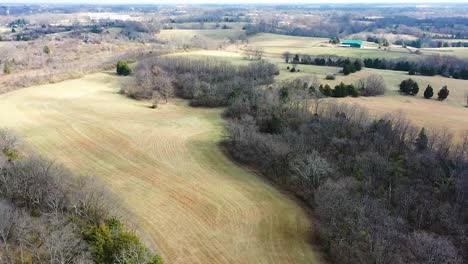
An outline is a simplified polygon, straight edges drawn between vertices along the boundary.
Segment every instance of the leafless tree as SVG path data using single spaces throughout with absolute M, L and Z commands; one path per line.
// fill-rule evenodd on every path
M 412 236 L 410 242 L 410 249 L 416 258 L 417 262 L 424 263 L 449 263 L 453 264 L 462 263 L 462 262 L 457 253 L 457 250 L 454 246 L 452 242 L 445 238 L 432 234 L 424 232 L 415 232 Z
M 283 53 L 282 56 L 286 63 L 289 63 L 290 60 L 292 55 L 290 52 L 287 51 Z
M 154 91 L 152 95 L 151 102 L 152 102 L 152 106 L 151 107 L 153 108 L 157 108 L 158 107 L 161 96 L 159 92 L 158 91 Z
M 0 262 L 10 263 L 14 263 L 14 258 L 13 253 L 10 249 L 9 244 L 9 239 L 12 234 L 14 227 L 18 220 L 18 214 L 16 210 L 12 207 L 4 202 L 0 201 L 0 247 L 5 254 L 3 255 L 4 260 L 2 260 L 2 254 L 0 254 Z
M 362 96 L 373 96 L 382 95 L 385 93 L 386 87 L 385 81 L 383 79 L 380 75 L 373 74 L 369 76 L 358 81 L 358 88 Z

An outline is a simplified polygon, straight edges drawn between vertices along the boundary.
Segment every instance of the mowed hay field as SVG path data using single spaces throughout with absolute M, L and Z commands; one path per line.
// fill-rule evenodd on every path
M 39 153 L 59 162 L 78 173 L 100 178 L 116 196 L 122 205 L 125 218 L 147 242 L 158 250 L 167 263 L 319 263 L 310 243 L 312 228 L 309 215 L 287 196 L 281 193 L 249 170 L 239 166 L 226 157 L 218 144 L 222 138 L 224 123 L 220 116 L 221 109 L 190 108 L 185 101 L 175 100 L 156 109 L 149 109 L 149 103 L 131 100 L 118 94 L 121 78 L 109 73 L 98 73 L 74 80 L 22 89 L 0 96 L 0 123 L 4 126 L 17 130 L 24 141 Z

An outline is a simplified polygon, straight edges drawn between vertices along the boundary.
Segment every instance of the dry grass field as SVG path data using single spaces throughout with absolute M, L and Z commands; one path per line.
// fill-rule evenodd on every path
M 118 198 L 124 209 L 126 220 L 133 225 L 147 242 L 157 248 L 167 263 L 319 263 L 311 245 L 311 223 L 306 212 L 286 195 L 281 193 L 250 171 L 237 165 L 224 155 L 218 144 L 223 135 L 223 124 L 219 109 L 190 108 L 185 101 L 175 100 L 156 109 L 149 109 L 149 103 L 127 99 L 117 93 L 121 79 L 110 73 L 97 73 L 78 79 L 17 90 L 0 96 L 0 122 L 3 126 L 13 128 L 39 153 L 64 164 L 77 173 L 99 177 Z
M 458 58 L 464 59 L 468 59 L 468 48 L 466 47 L 449 47 L 447 48 L 428 48 L 422 49 L 420 50 L 424 53 L 422 54 L 435 55 L 441 55 L 454 56 Z

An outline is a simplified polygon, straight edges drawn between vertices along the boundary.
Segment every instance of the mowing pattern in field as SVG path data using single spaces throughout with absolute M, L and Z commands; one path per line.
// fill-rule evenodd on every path
M 157 247 L 167 263 L 317 263 L 316 258 L 309 242 L 311 237 L 311 224 L 307 215 L 298 205 L 247 170 L 236 165 L 223 154 L 217 144 L 222 137 L 223 122 L 219 110 L 189 108 L 184 101 L 176 101 L 155 110 L 148 108 L 148 104 L 127 99 L 117 94 L 119 79 L 111 74 L 99 73 L 81 79 L 23 89 L 0 96 L 0 124 L 16 129 L 26 141 L 40 153 L 57 160 L 77 172 L 101 178 L 118 197 L 123 206 L 126 217 L 149 243 Z

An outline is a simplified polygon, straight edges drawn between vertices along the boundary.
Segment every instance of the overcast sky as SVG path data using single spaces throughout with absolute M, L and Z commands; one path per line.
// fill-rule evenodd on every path
M 153 0 L 0 0 L 0 3 L 70 3 L 101 4 L 135 4 L 139 3 L 152 4 L 187 3 L 187 4 L 194 3 L 213 3 L 217 4 L 228 3 L 255 3 L 272 4 L 287 3 L 291 4 L 298 3 L 355 3 L 359 2 L 368 3 L 394 3 L 398 2 L 403 3 L 418 3 L 423 4 L 431 2 L 432 3 L 467 3 L 468 0 L 273 0 L 275 1 L 269 0 L 175 0 L 171 1 Z

